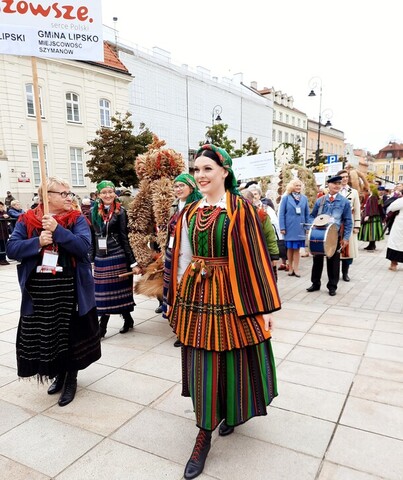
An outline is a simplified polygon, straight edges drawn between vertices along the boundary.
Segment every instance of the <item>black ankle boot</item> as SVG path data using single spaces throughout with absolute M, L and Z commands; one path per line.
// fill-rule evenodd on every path
M 59 399 L 58 403 L 61 407 L 66 405 L 70 403 L 74 399 L 77 388 L 77 370 L 75 371 L 71 371 L 67 372 L 63 391 Z
M 110 316 L 108 315 L 103 314 L 100 319 L 99 328 L 99 330 L 100 338 L 104 338 L 106 334 L 107 330 L 107 326 Z
M 202 473 L 205 463 L 208 454 L 211 446 L 211 431 L 200 429 L 199 433 L 196 439 L 195 445 L 191 456 L 186 465 L 184 473 L 184 479 L 191 479 L 195 478 Z
M 342 277 L 345 282 L 349 282 L 350 280 L 350 278 L 348 274 L 349 269 L 349 265 L 344 263 L 346 262 L 344 261 L 342 261 Z
M 134 321 L 131 316 L 130 313 L 125 313 L 124 315 L 123 313 L 124 323 L 124 324 L 122 328 L 120 329 L 120 333 L 123 334 L 127 333 L 128 331 L 134 327 Z
M 62 372 L 56 376 L 53 382 L 49 387 L 47 391 L 48 394 L 51 395 L 55 394 L 62 390 L 65 381 L 66 373 L 67 372 Z
M 226 436 L 232 434 L 234 431 L 234 427 L 232 426 L 228 426 L 224 420 L 220 425 L 219 428 L 219 435 L 222 436 Z

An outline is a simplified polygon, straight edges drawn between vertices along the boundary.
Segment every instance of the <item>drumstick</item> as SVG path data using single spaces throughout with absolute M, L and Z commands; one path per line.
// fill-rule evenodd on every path
M 134 273 L 132 272 L 125 272 L 127 273 L 120 274 L 119 273 L 118 278 L 120 278 L 134 275 Z

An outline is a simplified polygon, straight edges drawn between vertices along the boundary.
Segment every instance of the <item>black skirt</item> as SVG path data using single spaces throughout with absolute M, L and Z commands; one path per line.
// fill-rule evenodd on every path
M 101 352 L 97 314 L 95 307 L 83 316 L 79 317 L 76 299 L 74 276 L 61 273 L 52 274 L 34 273 L 28 281 L 27 288 L 33 300 L 34 311 L 33 315 L 21 316 L 17 333 L 17 368 L 18 376 L 23 377 L 37 376 L 40 381 L 50 378 L 54 378 L 59 372 L 84 369 L 101 357 Z

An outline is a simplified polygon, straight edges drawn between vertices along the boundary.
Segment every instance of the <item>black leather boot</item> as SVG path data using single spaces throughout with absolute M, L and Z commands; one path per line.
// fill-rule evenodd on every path
M 191 456 L 186 465 L 184 473 L 184 479 L 191 479 L 195 478 L 202 473 L 205 463 L 208 454 L 211 446 L 211 431 L 200 429 L 199 433 L 196 439 L 195 445 Z
M 342 264 L 342 277 L 345 282 L 349 282 L 350 280 L 350 278 L 348 274 L 349 268 L 349 264 L 348 266 L 347 262 L 342 260 L 341 262 Z
M 126 313 L 122 315 L 124 319 L 124 324 L 122 328 L 121 328 L 119 332 L 122 334 L 124 334 L 134 327 L 134 321 L 129 312 Z
M 232 426 L 228 426 L 224 420 L 220 425 L 219 428 L 219 435 L 222 436 L 226 436 L 232 434 L 234 431 L 234 427 Z
M 60 407 L 65 406 L 70 403 L 74 399 L 77 388 L 77 370 L 67 372 L 63 391 L 60 397 L 58 403 Z
M 47 391 L 48 394 L 51 395 L 55 394 L 62 390 L 65 381 L 66 373 L 67 372 L 63 372 L 61 373 L 57 374 L 52 383 L 49 387 Z
M 100 338 L 104 338 L 107 331 L 107 326 L 110 316 L 108 315 L 103 314 L 100 319 L 99 328 L 99 330 Z

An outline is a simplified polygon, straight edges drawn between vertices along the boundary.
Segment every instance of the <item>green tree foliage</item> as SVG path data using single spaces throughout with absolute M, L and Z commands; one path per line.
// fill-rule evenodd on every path
M 229 155 L 233 158 L 244 156 L 248 156 L 256 154 L 259 152 L 259 146 L 256 139 L 249 137 L 246 141 L 242 146 L 242 149 L 235 149 L 236 140 L 230 140 L 226 134 L 229 125 L 220 123 L 207 128 L 206 135 L 206 139 L 211 143 L 217 146 L 225 149 Z M 206 143 L 206 140 L 199 142 L 200 147 L 201 146 Z
M 152 132 L 146 127 L 144 123 L 140 123 L 140 130 L 138 135 L 133 134 L 133 124 L 130 119 L 131 115 L 128 111 L 124 116 L 118 113 L 111 118 L 112 124 L 112 128 L 103 127 L 96 131 L 97 137 L 93 140 L 89 141 L 88 144 L 91 148 L 88 152 L 92 158 L 86 162 L 89 173 L 85 174 L 92 182 L 97 183 L 105 179 L 111 180 L 116 186 L 137 187 L 138 181 L 134 167 L 137 156 L 146 152 L 147 146 L 153 142 Z

